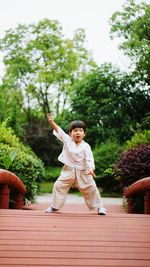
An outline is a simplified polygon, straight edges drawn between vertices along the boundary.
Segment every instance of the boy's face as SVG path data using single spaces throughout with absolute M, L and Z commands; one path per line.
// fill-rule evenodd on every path
M 75 143 L 81 143 L 85 135 L 84 129 L 82 128 L 76 128 L 72 129 L 72 131 L 70 132 L 70 136 L 71 136 Z

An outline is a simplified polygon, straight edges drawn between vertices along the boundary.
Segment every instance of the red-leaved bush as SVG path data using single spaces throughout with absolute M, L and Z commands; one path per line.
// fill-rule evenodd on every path
M 122 188 L 130 185 L 136 181 L 143 178 L 150 176 L 150 145 L 141 145 L 134 148 L 130 149 L 123 153 L 122 154 L 120 159 L 117 163 L 115 167 L 120 178 L 121 188 L 122 186 Z

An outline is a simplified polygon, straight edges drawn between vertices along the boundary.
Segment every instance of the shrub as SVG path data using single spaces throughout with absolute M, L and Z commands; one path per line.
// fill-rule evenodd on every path
M 50 167 L 46 167 L 45 172 L 45 176 L 44 181 L 53 182 L 55 182 L 58 177 L 59 177 L 62 167 L 63 166 L 54 166 L 56 167 L 51 166 Z
M 117 162 L 116 167 L 116 178 L 120 180 L 121 186 L 122 188 L 130 185 L 136 181 L 145 177 L 150 176 L 150 145 L 148 145 L 144 144 L 130 149 L 122 153 L 120 160 Z
M 97 185 L 103 188 L 104 191 L 108 192 L 117 191 L 118 189 L 117 183 L 118 183 L 113 177 L 113 172 L 112 167 L 114 163 L 118 158 L 122 149 L 122 147 L 118 144 L 116 140 L 111 141 L 109 140 L 105 143 L 103 143 L 97 146 L 96 147 L 93 152 L 95 160 L 96 170 L 97 177 L 96 180 Z
M 11 128 L 7 128 L 3 123 L 0 127 L 0 168 L 5 168 L 3 160 L 4 156 L 9 155 L 12 151 L 16 150 L 16 156 L 13 161 L 11 166 L 9 167 L 9 171 L 13 172 L 15 174 L 22 180 L 25 185 L 27 189 L 27 194 L 26 192 L 25 197 L 32 201 L 33 201 L 35 196 L 37 192 L 37 187 L 38 189 L 37 182 L 40 180 L 44 177 L 44 167 L 43 163 L 34 153 L 31 149 L 30 147 L 23 145 L 15 135 L 12 129 Z

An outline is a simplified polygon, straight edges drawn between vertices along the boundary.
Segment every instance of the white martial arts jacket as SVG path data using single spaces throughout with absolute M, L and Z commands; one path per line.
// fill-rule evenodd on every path
M 53 133 L 59 140 L 63 142 L 63 149 L 61 153 L 58 158 L 59 161 L 63 163 L 63 164 L 75 169 L 80 170 L 84 170 L 88 172 L 92 169 L 94 170 L 95 168 L 94 159 L 93 154 L 91 148 L 89 144 L 83 140 L 80 144 L 76 145 L 76 144 L 71 137 L 67 134 L 59 127 L 58 126 L 58 131 L 57 133 L 54 129 Z

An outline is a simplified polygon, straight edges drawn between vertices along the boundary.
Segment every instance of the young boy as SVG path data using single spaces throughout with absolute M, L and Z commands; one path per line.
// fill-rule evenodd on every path
M 95 167 L 94 160 L 91 148 L 89 144 L 82 139 L 85 137 L 86 131 L 86 125 L 81 121 L 74 121 L 70 123 L 69 135 L 64 132 L 53 120 L 50 114 L 48 112 L 47 116 L 50 124 L 53 129 L 53 133 L 63 144 L 63 149 L 61 153 L 57 159 L 64 164 L 60 175 L 56 181 L 53 188 L 52 197 L 52 202 L 50 207 L 44 211 L 49 214 L 58 210 L 62 207 L 65 202 L 67 194 L 71 186 L 74 185 L 78 188 L 83 195 L 87 206 L 91 210 L 96 209 L 99 215 L 106 215 L 106 210 L 103 206 L 102 200 L 93 177 L 95 176 L 94 171 Z

